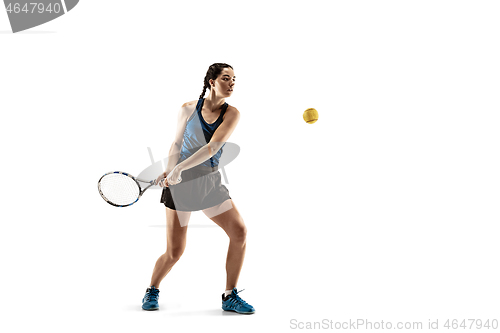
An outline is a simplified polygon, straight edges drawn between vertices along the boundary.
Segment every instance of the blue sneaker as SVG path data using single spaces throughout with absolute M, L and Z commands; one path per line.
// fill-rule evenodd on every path
M 154 286 L 149 287 L 151 288 L 147 288 L 146 293 L 142 301 L 143 302 L 142 309 L 147 310 L 158 310 L 159 308 L 158 302 L 159 292 L 161 291 Z
M 243 300 L 241 299 L 236 288 L 233 288 L 231 294 L 224 296 L 224 292 L 222 295 L 222 309 L 226 311 L 234 311 L 238 313 L 246 314 L 250 314 L 255 312 L 254 308 Z M 240 292 L 244 290 L 243 288 Z

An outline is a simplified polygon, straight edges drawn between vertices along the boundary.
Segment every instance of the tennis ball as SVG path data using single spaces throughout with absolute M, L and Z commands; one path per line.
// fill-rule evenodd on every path
M 304 111 L 303 115 L 303 119 L 309 124 L 311 124 L 315 123 L 318 119 L 318 113 L 316 109 L 312 108 L 308 108 L 308 109 Z

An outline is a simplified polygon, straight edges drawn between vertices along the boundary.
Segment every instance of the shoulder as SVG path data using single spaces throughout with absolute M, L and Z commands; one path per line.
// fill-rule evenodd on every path
M 234 116 L 240 117 L 238 116 L 240 116 L 240 112 L 239 111 L 236 107 L 229 105 L 228 106 L 226 112 L 227 115 L 228 113 Z
M 181 108 L 179 114 L 180 119 L 182 119 L 187 120 L 192 114 L 196 107 L 198 101 L 196 100 L 194 101 L 192 101 L 184 103 Z
M 236 107 L 229 105 L 228 106 L 225 113 L 223 117 L 223 120 L 227 120 L 229 119 L 237 121 L 239 121 L 240 116 L 240 112 L 239 111 Z
M 196 105 L 198 101 L 199 100 L 195 100 L 193 101 L 187 102 L 182 105 L 183 108 L 188 107 L 194 105 Z

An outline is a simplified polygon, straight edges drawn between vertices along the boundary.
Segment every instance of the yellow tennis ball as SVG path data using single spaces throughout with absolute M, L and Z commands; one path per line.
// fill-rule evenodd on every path
M 308 108 L 308 109 L 304 111 L 303 116 L 304 120 L 309 124 L 311 124 L 315 123 L 318 119 L 318 113 L 316 109 L 312 108 Z

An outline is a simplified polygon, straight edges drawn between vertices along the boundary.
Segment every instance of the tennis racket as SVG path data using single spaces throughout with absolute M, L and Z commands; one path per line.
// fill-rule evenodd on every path
M 117 207 L 125 207 L 130 206 L 137 202 L 146 190 L 150 187 L 154 185 L 155 180 L 148 181 L 139 179 L 127 173 L 119 171 L 116 171 L 107 173 L 100 178 L 98 182 L 98 189 L 101 196 L 107 203 Z M 146 187 L 142 188 L 139 182 L 146 184 L 148 184 Z

